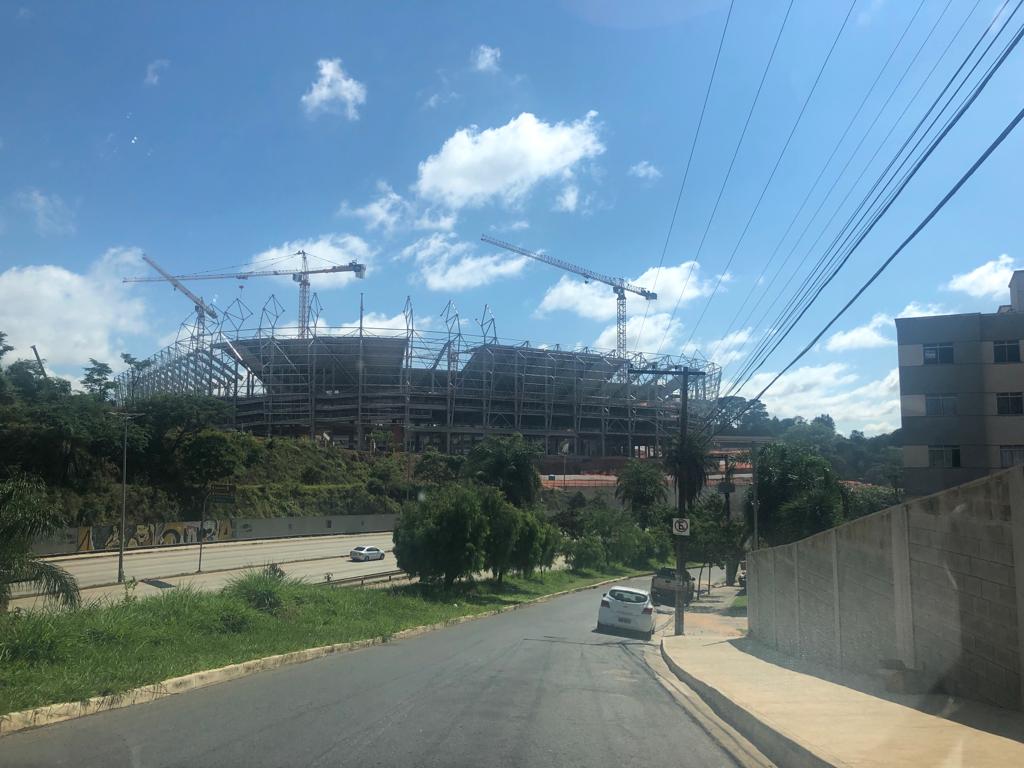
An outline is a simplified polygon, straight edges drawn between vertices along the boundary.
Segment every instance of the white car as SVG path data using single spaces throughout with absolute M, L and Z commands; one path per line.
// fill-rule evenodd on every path
M 597 629 L 601 631 L 607 629 L 625 629 L 645 634 L 649 640 L 653 637 L 655 622 L 654 606 L 649 593 L 643 590 L 622 586 L 613 586 L 602 597 L 598 617 Z
M 385 556 L 385 552 L 377 547 L 369 546 L 358 546 L 351 550 L 350 556 L 353 561 L 383 560 Z

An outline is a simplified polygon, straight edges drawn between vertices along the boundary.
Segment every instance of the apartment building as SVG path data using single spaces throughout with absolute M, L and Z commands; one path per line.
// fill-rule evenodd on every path
M 1024 270 L 1015 271 L 1009 284 L 1011 301 L 994 312 L 896 319 L 897 331 L 905 488 L 910 497 L 929 494 L 969 481 L 1014 464 L 1024 464 L 1024 365 L 1020 346 L 1024 336 Z

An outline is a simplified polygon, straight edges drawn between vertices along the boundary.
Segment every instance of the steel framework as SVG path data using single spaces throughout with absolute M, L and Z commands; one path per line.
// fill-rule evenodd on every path
M 203 394 L 231 401 L 235 427 L 258 434 L 326 436 L 344 447 L 363 449 L 385 437 L 396 448 L 417 452 L 432 446 L 444 452 L 463 453 L 487 434 L 520 433 L 554 456 L 568 440 L 570 455 L 594 457 L 659 456 L 667 438 L 679 432 L 681 376 L 622 372 L 634 368 L 661 369 L 684 366 L 707 374 L 689 379 L 689 419 L 696 423 L 709 412 L 718 394 L 720 367 L 702 358 L 632 353 L 624 359 L 606 350 L 549 346 L 499 340 L 489 307 L 476 322 L 481 334 L 466 333 L 454 302 L 444 307 L 441 330 L 416 329 L 411 301 L 405 302 L 403 327 L 323 327 L 313 320 L 307 339 L 298 328 L 279 324 L 285 309 L 272 295 L 263 307 L 254 328 L 249 321 L 256 316 L 238 299 L 222 312 L 216 328 L 186 320 L 176 342 L 117 378 L 116 398 L 124 405 L 161 393 Z

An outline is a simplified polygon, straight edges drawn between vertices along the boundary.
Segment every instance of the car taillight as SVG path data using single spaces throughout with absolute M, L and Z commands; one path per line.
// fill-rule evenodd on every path
M 645 606 L 642 611 L 643 614 L 648 614 L 648 615 L 653 613 L 653 606 Z
M 608 600 L 604 598 L 602 598 L 601 603 L 601 607 L 610 607 L 610 604 Z

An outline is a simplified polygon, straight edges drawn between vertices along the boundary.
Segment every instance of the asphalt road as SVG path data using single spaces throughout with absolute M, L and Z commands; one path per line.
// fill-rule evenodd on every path
M 595 589 L 402 641 L 276 670 L 150 703 L 12 735 L 0 740 L 0 766 L 72 766 L 83 768 L 182 766 L 418 766 L 444 768 L 460 766 L 615 766 L 732 766 L 732 760 L 696 725 L 661 686 L 643 659 L 657 647 L 638 638 L 601 634 L 594 630 L 600 591 Z M 672 617 L 660 614 L 663 625 Z
M 198 563 L 198 545 L 192 545 L 129 551 L 125 553 L 125 576 L 140 581 L 134 594 L 139 597 L 156 593 L 168 585 L 177 586 L 188 584 L 200 589 L 218 589 L 243 570 L 273 562 L 281 565 L 290 577 L 321 582 L 327 572 L 337 579 L 396 570 L 397 565 L 391 551 L 393 545 L 391 532 L 337 536 L 320 536 L 270 540 L 214 543 L 203 546 L 203 574 L 195 574 Z M 117 552 L 50 557 L 78 579 L 84 601 L 123 597 L 123 588 L 115 584 L 117 573 Z M 347 555 L 356 545 L 373 545 L 387 551 L 384 561 L 352 562 Z M 31 608 L 43 602 L 27 595 L 33 591 L 27 586 L 15 590 L 12 607 Z M 143 583 L 144 578 L 160 580 L 158 585 Z

